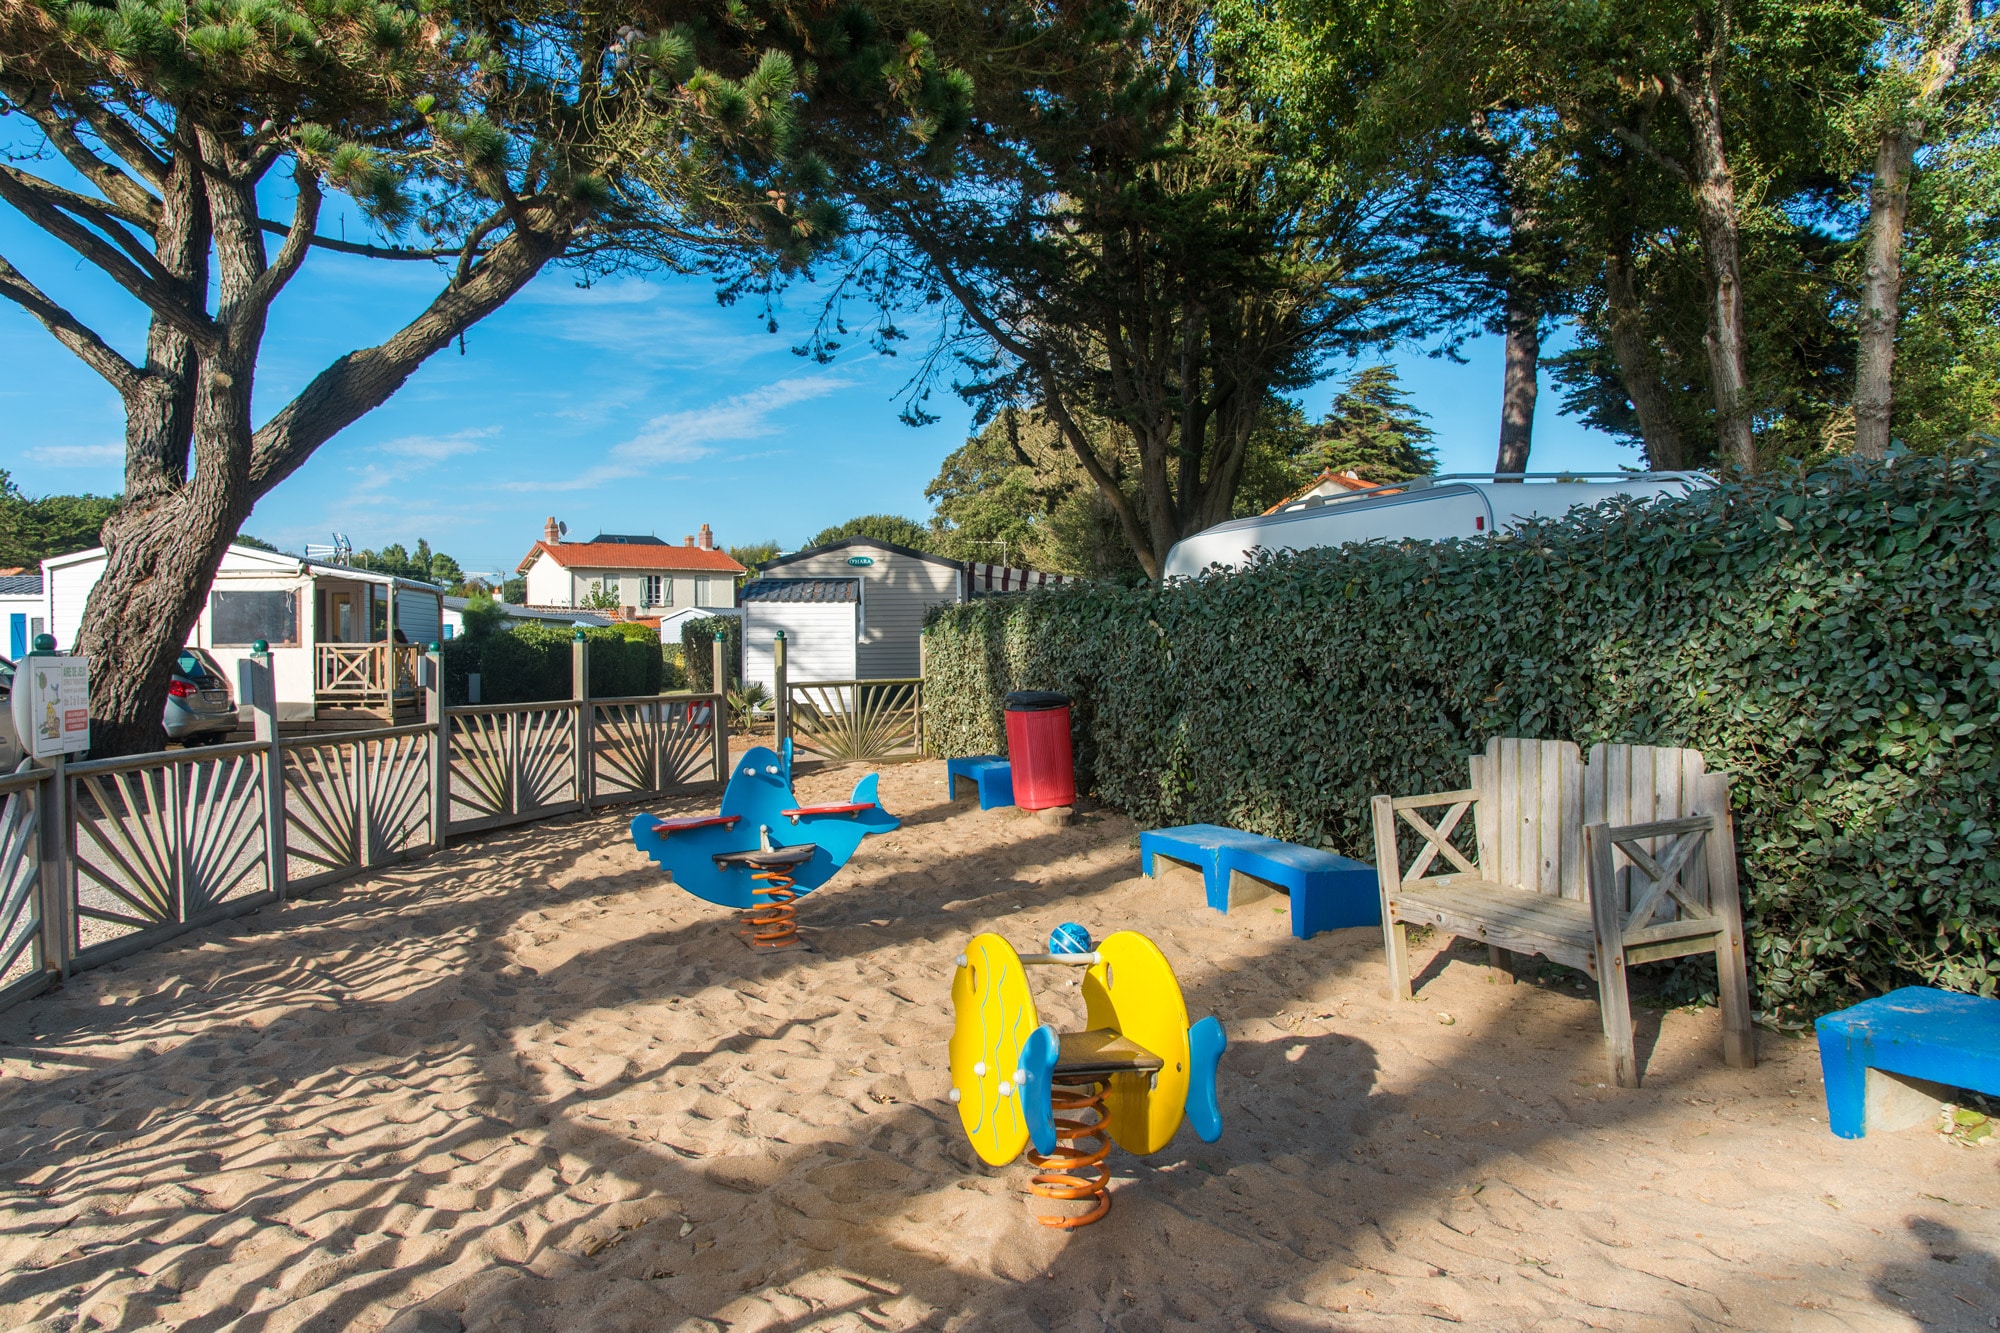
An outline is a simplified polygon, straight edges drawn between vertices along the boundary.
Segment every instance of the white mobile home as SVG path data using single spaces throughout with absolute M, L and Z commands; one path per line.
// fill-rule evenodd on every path
M 1245 567 L 1261 552 L 1295 551 L 1376 540 L 1442 540 L 1502 533 L 1527 518 L 1559 517 L 1576 507 L 1593 505 L 1614 497 L 1678 496 L 1713 484 L 1705 474 L 1686 472 L 1618 474 L 1523 474 L 1501 481 L 1493 474 L 1439 476 L 1347 493 L 1309 495 L 1271 512 L 1222 523 L 1180 541 L 1170 551 L 1163 571 L 1167 577 L 1193 577 L 1214 566 L 1235 570 Z
M 392 718 L 397 707 L 415 705 L 415 657 L 424 645 L 441 640 L 443 588 L 430 584 L 233 544 L 226 552 L 187 643 L 208 649 L 236 682 L 236 664 L 262 639 L 271 651 L 279 721 L 311 722 L 324 710 L 363 709 Z M 43 561 L 44 616 L 60 648 L 75 644 L 87 600 L 106 564 L 102 547 Z
M 856 680 L 860 631 L 861 586 L 858 578 L 769 578 L 752 581 L 742 591 L 744 674 L 747 683 L 758 683 L 775 694 L 774 637 L 782 629 L 787 640 L 787 673 L 789 682 Z
M 760 581 L 774 577 L 784 581 L 813 580 L 853 581 L 858 589 L 856 667 L 859 679 L 910 678 L 921 674 L 920 636 L 924 616 L 931 606 L 964 601 L 970 595 L 963 563 L 871 538 L 856 537 L 779 558 L 760 566 Z M 795 666 L 790 673 L 793 679 L 832 678 L 808 677 Z

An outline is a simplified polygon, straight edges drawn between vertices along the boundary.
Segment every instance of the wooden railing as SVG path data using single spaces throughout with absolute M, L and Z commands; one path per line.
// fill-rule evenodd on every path
M 719 784 L 728 771 L 726 696 L 684 693 L 610 699 L 588 698 L 588 644 L 573 645 L 578 698 L 503 706 L 444 707 L 439 660 L 412 650 L 412 684 L 424 696 L 424 721 L 342 734 L 286 738 L 277 735 L 269 658 L 245 660 L 240 695 L 255 717 L 256 739 L 245 743 L 22 769 L 0 777 L 0 1009 L 39 992 L 69 973 L 136 952 L 184 932 L 416 853 L 441 848 L 449 836 Z
M 388 643 L 336 644 L 321 643 L 315 646 L 314 695 L 328 699 L 378 700 L 392 697 L 392 670 L 394 694 L 415 694 L 422 651 L 417 645 Z

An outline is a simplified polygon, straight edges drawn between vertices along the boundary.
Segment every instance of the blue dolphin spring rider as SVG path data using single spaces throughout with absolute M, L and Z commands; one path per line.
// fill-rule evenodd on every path
M 848 803 L 802 807 L 791 784 L 792 746 L 787 738 L 782 755 L 760 745 L 736 758 L 717 814 L 666 819 L 642 813 L 630 822 L 633 844 L 671 874 L 674 883 L 698 898 L 743 912 L 741 936 L 755 949 L 776 950 L 799 944 L 794 900 L 831 879 L 855 853 L 863 837 L 898 829 L 901 821 L 881 808 L 877 795 L 878 774 L 870 773 L 858 782 Z

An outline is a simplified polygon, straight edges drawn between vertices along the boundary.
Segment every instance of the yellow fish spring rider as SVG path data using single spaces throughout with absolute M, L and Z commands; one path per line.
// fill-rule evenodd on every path
M 975 1151 L 988 1165 L 1006 1165 L 1032 1144 L 1028 1160 L 1040 1169 L 1029 1188 L 1037 1197 L 1086 1202 L 1088 1210 L 1075 1216 L 1036 1214 L 1044 1225 L 1068 1229 L 1096 1222 L 1109 1211 L 1110 1141 L 1141 1157 L 1168 1147 L 1186 1117 L 1204 1142 L 1215 1142 L 1222 1130 L 1215 1078 L 1227 1036 L 1213 1015 L 1190 1027 L 1182 992 L 1164 955 L 1146 935 L 1117 931 L 1094 948 L 1084 928 L 1068 922 L 1052 933 L 1048 953 L 1021 955 L 998 934 L 981 933 L 958 955 L 952 990 L 955 1021 L 949 1047 L 952 1101 Z M 1087 1030 L 1063 1034 L 1040 1022 L 1025 970 L 1035 966 L 1082 966 Z

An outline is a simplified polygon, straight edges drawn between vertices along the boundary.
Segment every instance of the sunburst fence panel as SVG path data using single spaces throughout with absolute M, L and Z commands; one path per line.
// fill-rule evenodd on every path
M 914 757 L 922 753 L 922 682 L 920 678 L 791 683 L 787 688 L 790 731 L 797 749 L 830 760 L 855 762 Z
M 182 925 L 230 902 L 267 889 L 267 838 L 263 776 L 267 750 L 259 745 L 235 745 L 81 764 L 68 769 L 68 798 L 72 871 L 72 947 L 79 963 L 133 935 Z
M 611 802 L 648 796 L 693 784 L 716 780 L 714 725 L 720 712 L 718 695 L 606 699 L 592 701 L 592 801 Z
M 455 833 L 508 824 L 580 808 L 576 739 L 578 710 L 584 706 L 572 701 L 447 709 L 450 732 L 449 831 Z
M 26 774 L 0 778 L 0 995 L 23 983 L 32 982 L 43 967 L 40 879 L 40 785 L 37 777 Z

